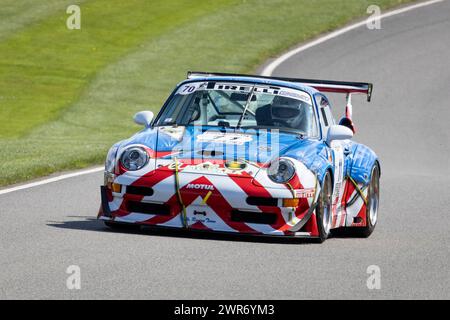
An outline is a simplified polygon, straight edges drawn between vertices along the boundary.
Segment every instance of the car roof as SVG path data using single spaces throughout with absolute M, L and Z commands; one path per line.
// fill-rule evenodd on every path
M 192 82 L 205 81 L 228 81 L 243 82 L 259 84 L 268 85 L 280 86 L 295 89 L 301 90 L 308 93 L 311 95 L 320 92 L 314 88 L 298 83 L 272 79 L 253 77 L 226 76 L 211 76 L 209 77 L 198 77 L 187 79 L 179 83 L 178 86 L 188 83 Z

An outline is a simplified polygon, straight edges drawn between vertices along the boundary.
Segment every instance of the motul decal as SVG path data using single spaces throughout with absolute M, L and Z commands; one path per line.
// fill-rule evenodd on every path
M 213 185 L 201 184 L 189 184 L 185 187 L 188 189 L 204 190 L 208 190 L 212 191 L 214 190 L 214 186 Z

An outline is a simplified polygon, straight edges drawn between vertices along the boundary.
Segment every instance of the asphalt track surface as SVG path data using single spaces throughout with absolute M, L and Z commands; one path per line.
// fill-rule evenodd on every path
M 368 144 L 377 152 L 382 161 L 381 202 L 379 222 L 373 235 L 369 239 L 333 238 L 320 245 L 295 241 L 266 241 L 243 238 L 189 234 L 174 232 L 111 232 L 95 219 L 100 200 L 98 187 L 102 182 L 102 173 L 90 174 L 23 190 L 0 195 L 0 299 L 29 298 L 97 298 L 204 299 L 275 298 L 279 299 L 376 298 L 450 298 L 449 240 L 450 176 L 449 162 L 450 78 L 450 0 L 382 20 L 382 30 L 357 29 L 294 56 L 274 70 L 276 75 L 322 78 L 373 82 L 375 86 L 373 102 L 369 104 L 361 97 L 354 100 L 354 117 L 358 130 L 355 140 Z M 81 290 L 68 290 L 66 286 L 68 265 L 78 265 L 81 269 Z M 366 285 L 369 265 L 378 265 L 381 272 L 381 290 L 369 290 Z M 335 100 L 335 115 L 342 114 L 343 100 Z

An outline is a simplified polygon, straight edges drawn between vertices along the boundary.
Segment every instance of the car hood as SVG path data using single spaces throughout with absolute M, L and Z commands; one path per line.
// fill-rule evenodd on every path
M 176 127 L 170 126 L 162 126 L 143 130 L 121 144 L 121 148 L 131 145 L 138 144 L 146 146 L 151 152 L 155 167 L 164 169 L 168 164 L 176 159 L 182 163 L 194 162 L 197 166 L 202 164 L 223 166 L 225 162 L 242 161 L 248 164 L 246 173 L 251 176 L 255 176 L 259 168 L 271 160 L 279 156 L 287 156 L 298 158 L 298 155 L 313 152 L 316 140 L 302 139 L 298 134 L 264 130 L 265 129 L 251 130 L 220 129 L 216 127 L 204 128 L 191 126 L 187 127 L 181 126 Z M 183 170 L 195 172 L 197 169 L 190 165 Z M 217 173 L 211 170 L 211 174 Z

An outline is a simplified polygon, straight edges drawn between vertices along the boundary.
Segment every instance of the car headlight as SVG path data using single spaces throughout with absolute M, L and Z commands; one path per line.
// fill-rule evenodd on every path
M 271 163 L 269 168 L 268 171 L 268 177 L 273 181 L 277 183 L 285 183 L 292 179 L 295 173 L 295 166 L 290 160 L 282 158 L 278 160 Z
M 108 152 L 105 163 L 105 172 L 109 173 L 113 173 L 114 171 L 116 156 L 118 148 L 116 147 L 112 147 Z
M 123 152 L 121 158 L 121 163 L 126 170 L 134 171 L 139 170 L 145 166 L 147 164 L 149 157 L 145 149 L 141 147 L 130 147 Z

